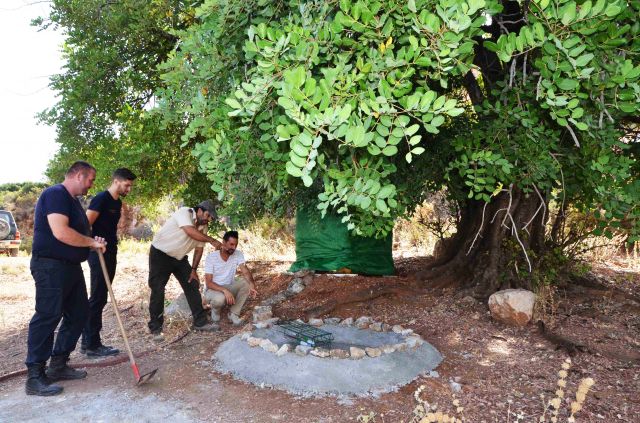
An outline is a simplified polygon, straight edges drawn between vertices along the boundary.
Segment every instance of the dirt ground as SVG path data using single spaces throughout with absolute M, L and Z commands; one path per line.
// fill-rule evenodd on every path
M 410 276 L 429 259 L 417 257 L 397 259 L 398 277 L 376 277 L 317 275 L 305 291 L 274 308 L 275 316 L 288 318 L 307 317 L 322 306 L 333 309 L 322 317 L 358 317 L 364 315 L 392 325 L 399 324 L 414 330 L 439 350 L 445 358 L 435 374 L 423 376 L 397 391 L 374 398 L 301 398 L 274 389 L 246 384 L 213 370 L 211 358 L 219 344 L 239 331 L 224 321 L 220 333 L 206 334 L 188 332 L 189 322 L 176 320 L 165 323 L 165 343 L 155 344 L 147 333 L 147 257 L 143 255 L 120 255 L 114 290 L 142 372 L 158 367 L 160 371 L 151 384 L 136 388 L 124 354 L 119 355 L 120 364 L 109 365 L 114 359 L 88 360 L 75 351 L 71 363 L 89 363 L 87 380 L 64 382 L 64 395 L 50 399 L 24 396 L 24 375 L 0 382 L 0 421 L 157 421 L 158 417 L 171 421 L 269 422 L 273 421 L 328 422 L 356 421 L 359 415 L 375 414 L 378 422 L 410 421 L 415 405 L 414 392 L 422 385 L 426 386 L 420 397 L 441 411 L 454 413 L 453 399 L 459 399 L 466 422 L 515 422 L 517 412 L 524 416 L 522 421 L 537 421 L 544 408 L 542 394 L 547 401 L 554 396 L 559 369 L 567 354 L 544 339 L 533 325 L 518 330 L 491 321 L 486 305 L 452 290 L 434 292 Z M 555 301 L 546 303 L 556 314 L 544 316 L 553 330 L 587 346 L 588 351 L 574 356 L 567 383 L 567 399 L 572 401 L 581 378 L 590 377 L 596 381 L 576 419 L 581 422 L 640 422 L 640 274 L 629 270 L 628 263 L 621 261 L 594 269 L 610 289 L 575 287 L 557 292 Z M 0 377 L 24 369 L 27 327 L 34 308 L 34 290 L 27 257 L 0 257 Z M 286 288 L 292 276 L 285 273 L 289 262 L 250 262 L 261 294 L 245 308 L 245 318 L 258 302 Z M 124 349 L 110 303 L 105 310 L 104 343 Z M 174 279 L 168 285 L 167 298 L 175 298 L 181 290 Z M 373 299 L 357 301 L 368 292 Z M 561 421 L 565 421 L 567 406 L 563 406 Z

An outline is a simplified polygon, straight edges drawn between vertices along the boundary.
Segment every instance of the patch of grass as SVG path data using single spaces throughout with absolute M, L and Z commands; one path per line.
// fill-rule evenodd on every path
M 5 264 L 0 264 L 0 273 L 7 275 L 16 276 L 23 274 L 23 273 L 28 271 L 28 270 L 24 264 L 16 264 L 12 263 L 8 264 L 4 263 Z
M 126 238 L 118 241 L 118 253 L 121 254 L 135 255 L 138 254 L 148 254 L 151 243 L 150 241 L 143 241 L 137 240 L 133 238 Z

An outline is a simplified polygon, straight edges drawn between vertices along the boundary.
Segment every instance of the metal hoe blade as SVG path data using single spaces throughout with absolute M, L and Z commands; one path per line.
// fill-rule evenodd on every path
M 114 311 L 125 345 L 129 358 L 130 363 L 136 380 L 136 385 L 139 386 L 147 382 L 154 376 L 158 369 L 156 369 L 141 376 L 130 346 L 129 344 L 127 335 L 119 313 L 116 299 L 112 289 L 111 282 L 109 277 L 104 259 L 103 254 L 99 249 L 97 252 L 110 298 L 112 302 L 112 307 Z
M 157 368 L 141 376 L 140 377 L 137 382 L 137 386 L 139 386 L 147 382 L 151 379 L 152 379 L 158 370 Z

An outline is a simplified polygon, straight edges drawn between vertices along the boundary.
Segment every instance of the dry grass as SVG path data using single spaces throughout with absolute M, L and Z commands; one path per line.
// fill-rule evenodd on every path
M 533 420 L 527 420 L 543 423 L 557 423 L 563 421 L 569 423 L 574 423 L 579 420 L 575 417 L 583 407 L 587 394 L 594 384 L 594 380 L 590 378 L 583 378 L 578 385 L 574 400 L 569 400 L 566 389 L 568 376 L 571 365 L 571 359 L 567 358 L 562 364 L 561 369 L 558 373 L 554 397 L 547 401 L 544 394 L 539 394 L 543 404 L 543 410 L 541 415 Z M 464 415 L 464 408 L 458 398 L 452 396 L 452 406 L 453 412 L 442 411 L 435 405 L 422 398 L 422 394 L 425 393 L 426 388 L 423 384 L 414 393 L 414 397 L 417 403 L 408 421 L 412 423 L 462 423 L 467 421 Z M 373 412 L 358 415 L 357 421 L 363 423 L 384 423 L 384 415 Z M 535 416 L 525 416 L 521 411 L 512 411 L 510 406 L 505 421 L 509 423 L 524 422 L 526 418 L 530 418 Z M 563 404 L 567 405 L 563 411 Z M 519 405 L 515 404 L 514 409 Z
M 26 271 L 26 266 L 20 263 L 2 263 L 4 264 L 0 264 L 0 273 L 11 276 L 17 276 L 21 274 Z

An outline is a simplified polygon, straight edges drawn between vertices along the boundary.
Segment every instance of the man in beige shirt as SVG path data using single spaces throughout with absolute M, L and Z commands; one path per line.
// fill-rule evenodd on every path
M 207 200 L 193 208 L 183 207 L 176 211 L 156 234 L 151 244 L 149 260 L 149 277 L 148 281 L 151 292 L 149 304 L 150 319 L 148 325 L 149 329 L 155 340 L 159 341 L 163 339 L 162 333 L 165 292 L 165 287 L 172 273 L 176 277 L 185 295 L 193 316 L 193 329 L 203 331 L 214 331 L 219 329 L 218 324 L 208 324 L 207 314 L 203 307 L 199 287 L 199 280 L 197 269 L 202 256 L 205 243 L 209 243 L 217 249 L 222 245 L 219 241 L 206 235 L 207 226 L 216 216 L 216 211 L 211 201 Z M 194 250 L 192 265 L 189 264 L 187 254 Z

